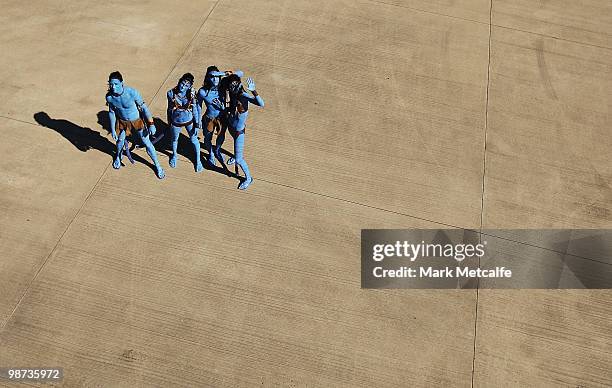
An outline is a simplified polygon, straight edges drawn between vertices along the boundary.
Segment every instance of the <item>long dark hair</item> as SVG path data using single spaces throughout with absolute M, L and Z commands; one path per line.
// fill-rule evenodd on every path
M 234 74 L 224 77 L 221 81 L 220 86 L 220 90 L 224 93 L 228 93 L 229 91 L 231 95 L 231 85 L 237 81 L 240 85 L 239 93 L 244 90 L 241 83 L 241 79 L 238 75 Z
M 243 86 L 241 82 L 241 78 L 236 74 L 232 74 L 228 76 L 223 78 L 222 78 L 219 89 L 222 96 L 225 96 L 226 100 L 230 107 L 233 107 L 238 110 L 238 113 L 242 113 L 244 111 L 238 97 L 244 90 Z M 237 83 L 238 83 L 239 87 L 236 96 L 231 91 L 231 85 Z
M 192 95 L 193 91 L 194 76 L 190 73 L 184 73 L 180 78 L 175 88 L 173 88 L 173 93 L 176 94 L 179 92 L 179 85 L 184 81 L 188 81 L 191 85 L 191 86 L 186 92 L 186 96 L 189 97 Z
M 214 70 L 218 72 L 219 70 L 217 66 L 211 65 L 213 66 L 208 66 L 207 70 L 206 71 L 203 83 L 202 88 L 208 91 L 209 90 L 213 87 L 213 85 L 211 81 L 212 77 L 211 74 Z
M 184 81 L 188 81 L 193 87 L 194 80 L 194 76 L 190 73 L 184 73 L 180 78 L 177 84 L 177 86 Z

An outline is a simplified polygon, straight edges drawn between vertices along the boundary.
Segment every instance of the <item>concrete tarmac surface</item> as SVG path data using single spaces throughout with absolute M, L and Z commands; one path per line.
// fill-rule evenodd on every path
M 371 228 L 612 228 L 612 3 L 607 0 L 433 0 L 267 0 L 33 1 L 1 0 L 0 23 L 0 367 L 64 367 L 61 387 L 612 387 L 612 291 L 599 290 L 360 290 L 360 230 Z M 256 181 L 245 193 L 236 189 L 238 181 L 211 169 L 195 174 L 190 141 L 182 134 L 178 168 L 168 168 L 169 152 L 159 145 L 157 154 L 168 176 L 157 180 L 143 148 L 134 152 L 140 159 L 116 171 L 111 167 L 114 143 L 104 127 L 107 74 L 121 70 L 126 84 L 139 89 L 156 117 L 165 121 L 166 92 L 188 70 L 200 85 L 206 66 L 215 64 L 222 69 L 240 69 L 253 78 L 267 106 L 253 107 L 247 124 L 245 156 Z M 0 381 L 0 386 L 51 386 L 37 383 Z M 224 148 L 233 151 L 229 135 Z

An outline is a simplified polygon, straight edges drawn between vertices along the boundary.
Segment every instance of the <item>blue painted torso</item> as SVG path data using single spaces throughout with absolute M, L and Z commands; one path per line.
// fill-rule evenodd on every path
M 198 93 L 198 97 L 201 102 L 202 100 L 206 107 L 205 115 L 212 119 L 218 117 L 223 109 L 223 106 L 218 105 L 213 103 L 213 100 L 218 99 L 222 102 L 222 98 L 220 97 L 218 89 L 215 88 L 211 89 L 207 89 L 201 88 Z
M 231 114 L 229 117 L 229 123 L 230 127 L 239 131 L 245 129 L 246 121 L 248 117 L 248 111 L 249 97 L 247 93 L 243 93 L 235 99 L 230 99 L 230 110 Z M 243 111 L 241 114 L 239 111 L 239 105 Z
M 190 122 L 193 120 L 193 106 L 192 104 L 196 102 L 192 100 L 190 105 L 191 94 L 190 94 L 189 90 L 184 97 L 179 94 L 175 94 L 173 89 L 168 91 L 169 104 L 171 100 L 173 104 L 169 107 L 172 109 L 172 113 L 171 118 L 173 123 L 178 124 L 182 124 Z
M 132 121 L 138 119 L 140 115 L 137 104 L 141 104 L 144 102 L 138 91 L 126 85 L 122 94 L 118 96 L 107 94 L 106 99 L 107 104 L 111 107 L 118 117 L 119 119 Z
M 249 103 L 262 107 L 264 106 L 264 100 L 258 95 L 255 97 L 250 96 L 247 92 L 243 92 L 235 98 L 230 98 L 230 103 L 228 119 L 229 125 L 232 128 L 239 131 L 244 130 L 249 111 Z

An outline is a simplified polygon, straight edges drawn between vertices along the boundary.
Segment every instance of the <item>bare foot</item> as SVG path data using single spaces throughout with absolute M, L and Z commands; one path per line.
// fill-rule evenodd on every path
M 246 190 L 253 181 L 253 179 L 254 178 L 250 177 L 246 179 L 238 186 L 238 189 L 242 190 Z
M 165 172 L 161 166 L 156 166 L 156 174 L 159 179 L 164 179 L 165 176 Z

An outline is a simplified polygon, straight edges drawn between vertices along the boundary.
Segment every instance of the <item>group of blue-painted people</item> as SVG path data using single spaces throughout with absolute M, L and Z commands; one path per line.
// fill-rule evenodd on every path
M 167 121 L 170 128 L 172 151 L 169 162 L 170 167 L 174 168 L 177 164 L 177 149 L 179 136 L 182 128 L 186 130 L 195 151 L 195 169 L 197 173 L 203 170 L 200 154 L 200 141 L 198 136 L 201 129 L 204 133 L 204 144 L 208 152 L 208 164 L 214 167 L 216 158 L 228 172 L 227 165 L 237 164 L 245 175 L 238 188 L 244 190 L 254 181 L 244 158 L 244 138 L 246 121 L 250 103 L 262 107 L 264 102 L 257 92 L 252 78 L 246 79 L 246 89 L 242 83 L 243 71 L 221 71 L 215 66 L 209 66 L 206 71 L 202 87 L 196 92 L 194 88 L 194 76 L 190 73 L 186 73 L 179 79 L 178 84 L 167 92 Z M 141 142 L 154 163 L 157 177 L 161 179 L 165 178 L 165 173 L 159 162 L 155 148 L 150 136 L 154 136 L 156 132 L 152 114 L 138 91 L 124 84 L 122 75 L 116 71 L 109 75 L 106 102 L 109 108 L 109 115 L 111 134 L 117 145 L 117 153 L 113 162 L 113 167 L 119 170 L 127 136 L 133 135 L 136 140 Z M 225 162 L 221 150 L 227 130 L 234 139 L 234 157 Z M 212 140 L 214 132 L 218 135 L 213 147 Z

